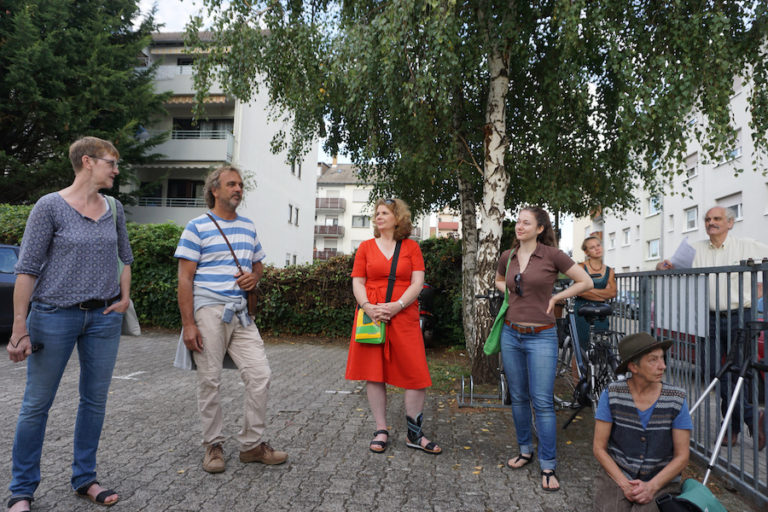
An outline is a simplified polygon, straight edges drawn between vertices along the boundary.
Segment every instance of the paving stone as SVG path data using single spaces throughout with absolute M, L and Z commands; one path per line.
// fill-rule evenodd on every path
M 428 395 L 425 411 L 425 433 L 440 444 L 444 453 L 435 457 L 406 447 L 403 395 L 398 389 L 389 393 L 388 418 L 391 442 L 385 454 L 372 454 L 367 448 L 375 428 L 362 384 L 344 380 L 345 347 L 283 343 L 266 345 L 272 371 L 266 438 L 273 447 L 290 453 L 286 465 L 240 464 L 235 437 L 241 425 L 243 390 L 237 371 L 225 371 L 222 376 L 222 401 L 224 413 L 226 473 L 211 475 L 201 469 L 203 451 L 195 397 L 195 374 L 171 367 L 178 335 L 148 329 L 143 337 L 123 337 L 116 365 L 98 457 L 98 480 L 118 490 L 122 499 L 111 511 L 235 512 L 244 511 L 417 512 L 582 511 L 591 509 L 593 476 L 598 466 L 590 450 L 591 422 L 581 421 L 558 433 L 558 472 L 564 489 L 557 493 L 543 492 L 536 463 L 516 472 L 503 466 L 517 451 L 511 416 L 505 409 L 456 409 L 453 397 Z M 69 486 L 73 428 L 78 399 L 78 361 L 73 357 L 64 375 L 49 418 L 41 466 L 42 481 L 35 498 L 34 511 L 95 511 L 94 504 L 76 497 Z M 7 484 L 10 480 L 12 438 L 24 388 L 25 364 L 15 365 L 6 358 L 0 361 L 0 398 L 5 405 L 0 421 L 0 479 Z M 751 510 L 744 502 L 731 510 Z M 558 424 L 564 423 L 567 413 L 558 413 Z

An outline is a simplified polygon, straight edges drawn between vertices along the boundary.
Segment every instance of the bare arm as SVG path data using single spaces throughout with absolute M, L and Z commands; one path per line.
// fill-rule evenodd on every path
M 497 272 L 495 276 L 494 283 L 497 289 L 503 293 L 506 291 L 506 283 L 505 276 Z
M 183 331 L 183 340 L 187 348 L 193 351 L 202 352 L 203 349 L 202 338 L 196 325 L 194 314 L 194 306 L 193 283 L 197 265 L 196 262 L 184 259 L 179 259 L 178 274 L 178 287 L 177 292 L 178 304 L 181 316 Z
M 104 314 L 107 314 L 112 311 L 123 313 L 127 310 L 130 305 L 130 289 L 132 276 L 131 265 L 124 265 L 120 278 L 120 285 L 121 297 L 119 301 L 112 304 L 104 310 Z
M 612 423 L 599 420 L 595 420 L 595 426 L 593 442 L 593 454 L 602 467 L 610 477 L 622 490 L 625 496 L 632 501 L 629 494 L 633 488 L 629 481 L 610 455 L 607 450 L 609 437 L 611 432 Z
M 548 314 L 552 312 L 556 303 L 562 300 L 576 295 L 580 295 L 594 287 L 594 284 L 591 278 L 583 268 L 579 264 L 574 264 L 566 271 L 566 275 L 573 280 L 573 284 L 564 290 L 552 296 L 550 299 L 547 311 Z
M 689 446 L 691 431 L 689 430 L 673 429 L 672 432 L 674 452 L 673 459 L 657 474 L 650 481 L 646 482 L 638 480 L 633 480 L 629 482 L 633 487 L 629 499 L 640 504 L 650 503 L 661 489 L 674 478 L 681 474 L 682 470 L 687 466 L 689 459 Z
M 241 289 L 245 291 L 251 291 L 257 286 L 263 274 L 263 265 L 261 261 L 252 264 L 252 272 L 244 272 L 242 275 L 238 275 L 236 282 Z
M 617 293 L 617 289 L 614 271 L 610 268 L 607 284 L 605 289 L 597 289 L 595 288 L 579 295 L 586 300 L 605 301 L 616 297 Z
M 32 343 L 27 330 L 26 321 L 29 310 L 29 303 L 36 283 L 37 277 L 29 274 L 17 274 L 13 296 L 13 306 L 14 316 L 11 336 L 6 347 L 11 361 L 16 362 L 23 361 L 31 352 L 31 347 Z
M 425 271 L 413 271 L 411 274 L 411 282 L 409 286 L 399 299 L 400 302 L 396 301 L 387 303 L 383 305 L 388 313 L 390 318 L 396 315 L 417 299 L 419 294 L 422 290 L 425 278 Z M 403 305 L 400 304 L 401 301 Z

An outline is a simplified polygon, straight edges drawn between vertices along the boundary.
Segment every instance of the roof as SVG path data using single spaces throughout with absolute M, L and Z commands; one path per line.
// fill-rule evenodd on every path
M 319 184 L 361 184 L 356 167 L 352 164 L 338 164 L 335 166 L 328 167 L 322 170 L 322 174 L 318 177 L 317 182 Z M 325 165 L 321 163 L 321 166 L 325 167 Z
M 154 44 L 166 45 L 171 44 L 179 44 L 183 45 L 185 36 L 185 32 L 157 32 L 152 34 L 152 40 Z M 213 32 L 209 31 L 200 31 L 199 36 L 202 41 L 213 41 Z

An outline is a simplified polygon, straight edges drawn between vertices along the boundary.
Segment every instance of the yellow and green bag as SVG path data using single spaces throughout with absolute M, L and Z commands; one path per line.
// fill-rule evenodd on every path
M 385 337 L 385 324 L 381 322 L 375 322 L 367 315 L 363 309 L 357 308 L 355 328 L 355 341 L 360 343 L 379 344 L 384 343 Z

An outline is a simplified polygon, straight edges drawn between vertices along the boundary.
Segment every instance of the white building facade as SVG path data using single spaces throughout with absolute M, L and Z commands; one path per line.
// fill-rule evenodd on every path
M 258 235 L 267 255 L 266 262 L 279 267 L 311 262 L 316 178 L 312 165 L 298 161 L 287 163 L 285 154 L 273 154 L 270 149 L 270 142 L 274 134 L 283 127 L 268 120 L 268 97 L 261 92 L 247 104 L 225 95 L 219 84 L 213 84 L 206 105 L 206 118 L 193 123 L 194 93 L 191 56 L 184 53 L 183 33 L 156 33 L 146 53 L 147 64 L 159 63 L 154 85 L 157 93 L 171 91 L 172 95 L 165 105 L 168 114 L 149 128 L 155 132 L 170 132 L 170 137 L 153 151 L 163 155 L 161 160 L 136 170 L 142 190 L 138 205 L 127 207 L 128 220 L 141 223 L 161 223 L 170 221 L 183 225 L 206 210 L 203 191 L 205 177 L 209 171 L 225 163 L 230 163 L 243 171 L 246 188 L 245 199 L 237 212 L 255 221 Z M 316 154 L 318 146 L 314 144 L 309 154 Z
M 725 159 L 715 162 L 706 161 L 698 142 L 692 140 L 688 145 L 688 151 L 681 173 L 675 176 L 672 189 L 662 195 L 653 197 L 644 191 L 638 191 L 640 212 L 631 212 L 620 218 L 608 211 L 593 219 L 582 219 L 574 225 L 574 248 L 579 248 L 585 235 L 602 231 L 604 250 L 604 261 L 618 272 L 653 270 L 658 262 L 671 256 L 684 238 L 695 241 L 707 238 L 703 219 L 708 209 L 714 206 L 722 206 L 731 210 L 737 219 L 730 234 L 738 237 L 749 238 L 768 243 L 768 177 L 764 175 L 768 170 L 765 159 L 755 165 L 756 156 L 749 126 L 750 119 L 747 107 L 750 86 L 737 79 L 734 84 L 731 106 L 736 142 Z M 689 117 L 689 124 L 705 122 L 700 114 Z M 736 174 L 737 168 L 744 171 Z
M 360 181 L 355 167 L 350 164 L 327 164 L 320 162 L 317 167 L 317 195 L 315 201 L 314 256 L 316 260 L 325 260 L 334 256 L 354 253 L 361 242 L 373 237 L 372 208 L 369 202 L 373 187 Z M 424 217 L 413 219 L 414 229 L 410 237 L 417 241 L 421 240 L 422 234 L 429 231 L 424 226 L 429 221 Z

